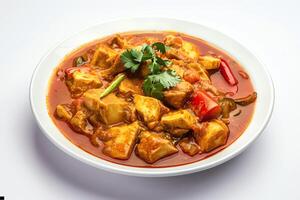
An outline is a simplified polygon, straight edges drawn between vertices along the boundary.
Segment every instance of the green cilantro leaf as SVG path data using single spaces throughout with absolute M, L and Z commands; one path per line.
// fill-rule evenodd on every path
M 147 78 L 148 79 L 145 79 L 143 86 L 143 90 L 146 95 L 149 96 L 162 100 L 160 99 L 163 99 L 163 90 L 164 88 L 162 84 L 158 82 L 152 82 L 151 79 Z
M 156 58 L 157 60 L 156 59 L 157 63 L 163 66 L 169 66 L 171 63 L 171 61 L 167 60 L 163 60 L 162 58 L 158 57 Z
M 164 54 L 166 53 L 166 52 L 169 48 L 169 47 L 164 45 L 164 44 L 160 42 L 155 42 L 157 43 L 153 43 L 152 46 L 153 47 L 154 47 L 159 51 Z
M 181 80 L 179 76 L 177 76 L 175 71 L 171 70 L 167 70 L 157 74 L 148 75 L 143 84 L 143 88 L 144 92 L 147 96 L 151 96 L 156 98 L 158 99 L 162 99 L 163 97 L 163 90 L 168 89 L 172 87 L 177 86 L 175 85 L 181 81 Z
M 132 49 L 131 50 L 127 50 L 121 54 L 121 59 L 126 69 L 130 69 L 133 74 L 139 68 L 140 62 L 139 60 L 141 60 L 142 54 L 136 50 Z

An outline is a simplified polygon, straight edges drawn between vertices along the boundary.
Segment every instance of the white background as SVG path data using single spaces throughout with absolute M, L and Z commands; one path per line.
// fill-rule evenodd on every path
M 120 199 L 124 200 L 151 199 L 175 200 L 180 199 L 223 199 L 300 199 L 300 130 L 299 126 L 300 80 L 300 67 L 299 63 L 300 53 L 300 1 L 293 0 L 277 1 L 267 0 L 263 1 L 257 0 L 245 1 L 223 0 L 188 1 L 190 0 L 170 1 L 154 0 L 120 1 L 107 0 L 81 1 L 42 0 L 18 1 L 8 1 L 0 0 L 0 7 L 0 157 L 0 194 L 11 200 L 18 199 L 88 199 Z M 246 151 L 240 156 L 222 165 L 207 171 L 185 176 L 166 178 L 139 178 L 107 173 L 86 165 L 68 156 L 53 145 L 40 131 L 31 113 L 28 94 L 31 75 L 39 60 L 47 50 L 63 39 L 88 26 L 112 19 L 136 16 L 174 17 L 196 22 L 215 28 L 236 39 L 258 55 L 268 67 L 275 84 L 276 99 L 274 112 L 270 124 L 259 139 Z

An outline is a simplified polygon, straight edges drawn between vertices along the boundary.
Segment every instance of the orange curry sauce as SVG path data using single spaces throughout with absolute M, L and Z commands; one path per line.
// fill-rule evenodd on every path
M 78 147 L 87 152 L 102 159 L 118 164 L 137 167 L 168 167 L 182 165 L 202 160 L 217 153 L 231 144 L 240 137 L 247 127 L 254 112 L 255 102 L 245 107 L 240 106 L 233 112 L 231 114 L 229 127 L 230 133 L 226 144 L 213 150 L 212 152 L 198 154 L 192 157 L 182 152 L 181 148 L 177 145 L 179 152 L 159 160 L 153 164 L 149 164 L 137 157 L 134 150 L 128 160 L 120 160 L 112 158 L 102 153 L 103 144 L 100 141 L 100 146 L 98 147 L 93 146 L 87 136 L 78 133 L 72 130 L 65 121 L 60 121 L 54 117 L 56 106 L 61 103 L 71 103 L 72 99 L 65 83 L 58 78 L 56 74 L 59 69 L 61 70 L 72 66 L 74 58 L 79 56 L 91 49 L 95 49 L 98 44 L 109 40 L 114 36 L 109 36 L 99 40 L 97 40 L 83 46 L 66 56 L 61 64 L 55 70 L 49 84 L 49 91 L 47 100 L 49 114 L 55 124 L 65 137 Z M 196 45 L 200 51 L 201 55 L 215 54 L 227 60 L 234 74 L 239 82 L 238 87 L 238 91 L 235 95 L 230 97 L 235 98 L 244 97 L 253 92 L 254 90 L 250 80 L 242 76 L 244 71 L 244 69 L 231 57 L 224 52 L 214 47 L 201 39 L 190 36 L 180 33 L 175 33 L 183 39 Z M 142 38 L 149 37 L 153 37 L 162 40 L 164 36 L 171 32 L 133 32 L 120 34 L 124 37 L 133 37 L 138 43 Z M 236 86 L 232 87 L 225 81 L 219 71 L 210 76 L 213 84 L 215 86 L 221 91 L 236 91 Z M 241 110 L 241 114 L 237 116 L 232 116 L 240 110 Z

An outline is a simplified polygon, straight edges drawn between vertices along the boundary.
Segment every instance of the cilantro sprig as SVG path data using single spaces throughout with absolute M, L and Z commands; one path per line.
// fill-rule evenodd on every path
M 181 80 L 174 70 L 166 70 L 168 71 L 164 71 L 158 74 L 148 75 L 144 82 L 143 87 L 144 92 L 147 96 L 151 96 L 156 98 L 158 99 L 162 99 L 163 97 L 163 90 L 168 89 L 172 87 L 177 86 L 175 85 L 181 81 Z
M 174 86 L 181 81 L 180 77 L 176 75 L 176 71 L 170 70 L 162 71 L 161 69 L 170 65 L 172 63 L 168 60 L 165 60 L 158 56 L 156 52 L 160 52 L 161 54 L 165 54 L 169 47 L 160 42 L 156 42 L 151 45 L 143 45 L 141 49 L 133 49 L 127 50 L 121 54 L 121 59 L 126 69 L 130 70 L 134 74 L 144 62 L 147 61 L 149 62 L 148 66 L 150 71 L 150 73 L 144 81 L 143 86 L 144 93 L 148 96 L 154 97 L 158 99 L 163 99 L 163 91 L 170 88 Z

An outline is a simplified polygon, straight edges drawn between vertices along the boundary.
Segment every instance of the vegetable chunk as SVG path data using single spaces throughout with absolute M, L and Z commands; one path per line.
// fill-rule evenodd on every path
M 197 121 L 197 118 L 191 111 L 187 110 L 180 110 L 178 111 L 170 112 L 170 113 L 163 115 L 161 119 L 161 123 L 168 132 L 177 137 L 178 137 L 186 133 L 193 128 Z
M 103 153 L 113 158 L 121 159 L 125 160 L 129 158 L 131 154 L 136 141 L 136 139 L 141 129 L 138 122 L 134 122 L 134 123 L 128 125 L 116 126 L 111 128 L 106 131 L 102 131 L 99 133 L 99 137 L 104 143 Z
M 99 113 L 102 122 L 103 122 L 108 125 L 126 121 L 132 122 L 136 120 L 134 107 L 127 102 L 123 99 L 119 97 L 117 97 L 115 93 L 111 93 L 101 99 L 100 100 L 100 96 L 103 91 L 103 89 L 91 89 L 84 93 L 83 97 L 84 99 L 84 103 L 87 108 L 91 110 Z
M 226 142 L 229 134 L 229 130 L 226 124 L 220 120 L 213 120 L 211 121 L 202 123 L 195 128 L 194 131 L 194 136 L 198 145 L 200 146 L 202 152 L 209 152 L 220 146 L 224 145 Z
M 158 134 L 154 132 L 144 131 L 142 131 L 139 137 L 141 141 L 137 144 L 136 149 L 136 154 L 142 159 L 148 163 L 153 163 L 160 159 L 178 152 L 178 149 L 174 146 L 170 140 L 166 138 L 164 134 Z
M 193 86 L 189 83 L 185 81 L 182 81 L 179 83 L 174 87 L 164 92 L 164 99 L 167 103 L 175 108 L 179 109 L 179 108 L 183 107 L 184 104 L 189 97 L 193 92 Z
M 169 112 L 169 109 L 163 105 L 160 101 L 154 98 L 150 97 L 143 96 L 139 95 L 134 95 L 134 104 L 136 109 L 138 113 L 141 117 L 148 127 L 148 128 L 152 129 L 158 124 L 162 114 Z

